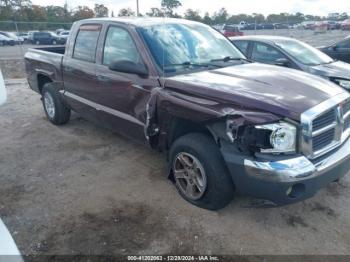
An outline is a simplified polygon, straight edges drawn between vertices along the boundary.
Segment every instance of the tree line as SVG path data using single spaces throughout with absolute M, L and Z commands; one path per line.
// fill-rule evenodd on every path
M 55 23 L 65 23 L 69 24 L 78 20 L 95 17 L 136 16 L 135 12 L 130 8 L 121 9 L 116 14 L 113 10 L 109 10 L 104 4 L 95 4 L 93 9 L 87 6 L 78 6 L 73 9 L 69 9 L 67 5 L 61 6 L 50 5 L 46 6 L 33 5 L 30 0 L 0 0 L 0 21 L 42 22 Z M 220 24 L 236 24 L 242 21 L 249 23 L 300 23 L 309 20 L 317 21 L 326 19 L 325 17 L 319 16 L 307 15 L 300 13 L 291 14 L 287 13 L 273 14 L 266 16 L 260 13 L 231 15 L 228 13 L 227 9 L 223 8 L 211 15 L 207 12 L 202 16 L 198 10 L 189 9 L 182 15 L 176 13 L 176 9 L 183 5 L 179 0 L 161 0 L 161 8 L 152 8 L 144 14 L 139 14 L 139 16 L 164 17 L 172 17 L 183 18 L 191 20 L 198 21 L 211 25 Z M 343 20 L 348 18 L 347 13 L 341 13 L 336 19 Z M 47 28 L 49 26 L 39 25 L 37 27 L 43 26 Z

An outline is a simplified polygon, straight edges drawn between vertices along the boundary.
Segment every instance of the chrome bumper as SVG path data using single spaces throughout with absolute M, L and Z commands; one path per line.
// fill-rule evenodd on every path
M 350 167 L 350 138 L 342 146 L 325 156 L 321 159 L 313 162 L 303 156 L 286 159 L 274 160 L 262 160 L 247 158 L 238 153 L 234 153 L 232 148 L 224 146 L 220 149 L 233 180 L 236 189 L 240 194 L 269 200 L 279 205 L 290 204 L 312 197 L 319 189 L 340 178 L 349 173 Z
M 313 163 L 305 157 L 301 156 L 289 159 L 277 161 L 268 161 L 266 162 L 247 159 L 243 160 L 247 175 L 257 177 L 257 178 L 271 180 L 285 182 L 296 182 L 303 179 L 321 175 L 326 172 L 331 170 L 341 164 L 345 161 L 350 160 L 350 138 L 343 145 L 330 155 L 317 162 Z

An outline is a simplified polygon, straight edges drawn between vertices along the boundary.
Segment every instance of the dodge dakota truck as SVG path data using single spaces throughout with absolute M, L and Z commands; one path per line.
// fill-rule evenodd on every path
M 214 29 L 200 23 L 170 18 L 103 18 L 83 20 L 74 23 L 67 46 L 31 49 L 25 55 L 25 63 L 30 87 L 41 95 L 45 113 L 49 121 L 58 126 L 68 122 L 72 110 L 88 119 L 147 145 L 156 150 L 166 153 L 169 165 L 167 175 L 183 198 L 194 205 L 211 210 L 223 208 L 232 200 L 235 192 L 273 202 L 277 205 L 289 204 L 311 197 L 321 188 L 347 174 L 350 166 L 350 94 L 334 84 L 316 76 L 295 70 L 251 62 L 222 35 Z

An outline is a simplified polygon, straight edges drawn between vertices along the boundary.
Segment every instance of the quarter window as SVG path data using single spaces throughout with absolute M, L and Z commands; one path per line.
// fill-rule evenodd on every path
M 73 53 L 73 58 L 89 62 L 95 62 L 96 49 L 101 27 L 100 25 L 84 25 L 80 27 L 78 34 L 76 38 L 75 45 Z
M 140 63 L 141 59 L 138 51 L 131 36 L 125 29 L 117 27 L 110 27 L 107 33 L 104 50 L 103 57 L 103 65 L 109 65 L 113 62 L 125 60 L 133 62 L 137 64 Z
M 266 63 L 270 63 L 272 64 L 277 60 L 281 58 L 285 58 L 285 56 L 275 48 L 269 45 L 268 45 L 261 43 L 255 43 L 254 46 L 252 53 L 252 59 L 256 61 Z
M 246 41 L 234 41 L 234 45 L 244 54 L 247 55 L 248 48 L 248 44 L 250 44 Z

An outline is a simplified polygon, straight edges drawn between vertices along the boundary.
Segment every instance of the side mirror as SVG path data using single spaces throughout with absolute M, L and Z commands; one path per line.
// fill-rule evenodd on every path
M 274 64 L 278 66 L 288 66 L 289 64 L 289 60 L 285 58 L 281 58 L 274 61 L 276 62 Z
M 144 77 L 148 75 L 148 71 L 145 65 L 140 63 L 138 64 L 128 60 L 118 60 L 120 61 L 115 61 L 110 64 L 109 67 L 110 70 L 124 73 L 135 74 Z

